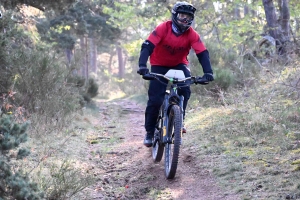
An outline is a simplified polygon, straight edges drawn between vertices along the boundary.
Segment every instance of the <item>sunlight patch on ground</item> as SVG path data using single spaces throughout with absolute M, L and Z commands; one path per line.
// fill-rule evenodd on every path
M 222 107 L 224 108 L 212 108 L 204 109 L 202 112 L 194 114 L 193 115 L 192 117 L 188 117 L 186 121 L 186 125 L 192 127 L 193 125 L 196 129 L 209 127 L 214 124 L 214 120 L 216 120 L 216 117 L 214 116 L 225 116 L 229 115 L 233 113 L 233 110 L 228 108 Z
M 127 95 L 124 92 L 120 91 L 111 91 L 108 96 L 104 97 L 100 95 L 96 96 L 98 97 L 93 98 L 94 103 L 95 102 L 110 101 L 122 98 L 123 98 Z
M 116 92 L 111 92 L 109 98 L 109 100 L 112 100 L 125 97 L 126 95 L 124 92 L 120 91 L 114 91 Z

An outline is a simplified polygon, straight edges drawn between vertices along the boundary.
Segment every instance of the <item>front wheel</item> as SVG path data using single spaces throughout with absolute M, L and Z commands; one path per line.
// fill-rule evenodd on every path
M 164 104 L 160 107 L 159 116 L 156 125 L 156 129 L 154 135 L 154 142 L 152 148 L 152 157 L 154 162 L 160 162 L 163 156 L 164 148 L 164 144 L 162 142 L 162 132 L 161 134 L 163 123 L 163 114 Z
M 168 132 L 167 134 L 169 138 L 170 136 L 171 141 L 170 141 L 166 144 L 165 145 L 165 172 L 167 179 L 173 179 L 175 176 L 177 168 L 179 158 L 179 154 L 181 141 L 181 135 L 182 119 L 181 110 L 179 106 L 177 105 L 173 105 L 170 110 L 169 114 L 168 129 L 167 128 Z

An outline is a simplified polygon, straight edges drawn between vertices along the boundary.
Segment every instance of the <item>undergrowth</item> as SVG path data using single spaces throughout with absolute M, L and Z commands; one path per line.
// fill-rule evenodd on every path
M 74 77 L 73 71 L 78 63 L 73 63 L 72 66 L 65 64 L 63 55 L 58 53 L 48 45 L 36 41 L 37 37 L 31 37 L 29 33 L 25 33 L 22 28 L 22 24 L 16 24 L 12 19 L 10 12 L 7 12 L 4 18 L 0 19 L 0 37 L 2 41 L 0 53 L 1 62 L 0 67 L 0 114 L 1 120 L 5 120 L 4 116 L 8 115 L 13 119 L 0 127 L 8 130 L 0 131 L 0 142 L 4 142 L 3 150 L 1 160 L 3 168 L 0 171 L 1 180 L 0 189 L 0 198 L 27 199 L 40 199 L 44 197 L 48 199 L 64 199 L 73 196 L 87 186 L 90 182 L 90 177 L 76 166 L 72 165 L 51 165 L 51 173 L 44 173 L 42 177 L 47 177 L 47 180 L 43 183 L 36 179 L 37 168 L 44 172 L 49 168 L 47 160 L 61 150 L 57 147 L 53 141 L 60 137 L 63 146 L 72 134 L 68 130 L 77 112 L 80 112 L 80 100 L 84 95 L 86 101 L 97 94 L 97 84 L 91 80 L 81 88 L 78 84 L 78 79 L 73 82 L 70 81 L 70 77 Z M 26 136 L 30 139 L 25 144 L 25 136 L 15 139 L 18 134 L 18 125 L 26 122 L 29 124 Z M 20 146 L 22 150 L 18 155 L 10 148 Z M 56 157 L 58 162 L 68 159 L 65 157 Z M 30 154 L 22 148 L 24 146 L 31 150 Z M 11 132 L 4 126 L 13 127 Z M 2 160 L 6 154 L 11 155 Z M 12 159 L 15 155 L 18 159 Z M 23 159 L 25 153 L 27 158 Z M 37 182 L 30 182 L 34 179 Z M 22 135 L 25 130 L 21 130 Z
M 300 167 L 298 154 L 300 150 L 299 135 L 300 135 L 299 128 L 300 115 L 299 102 L 299 70 L 295 61 L 288 66 L 277 66 L 273 68 L 264 67 L 251 87 L 234 88 L 227 92 L 210 97 L 206 96 L 194 96 L 189 108 L 186 124 L 191 135 L 196 138 L 194 142 L 189 142 L 189 145 L 197 148 L 196 152 L 199 156 L 199 160 L 209 155 L 214 157 L 213 161 L 209 163 L 202 163 L 203 167 L 210 169 L 213 174 L 218 177 L 220 184 L 228 190 L 232 190 L 239 194 L 244 199 L 295 199 L 300 197 L 299 187 Z M 200 144 L 195 147 L 195 144 Z

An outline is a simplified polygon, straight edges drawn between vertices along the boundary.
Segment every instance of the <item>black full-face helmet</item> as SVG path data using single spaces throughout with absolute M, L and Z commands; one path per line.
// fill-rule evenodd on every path
M 194 14 L 196 10 L 196 8 L 191 4 L 184 1 L 182 2 L 178 2 L 173 6 L 172 13 L 172 21 L 173 25 L 177 28 L 178 31 L 182 33 L 189 29 L 194 19 Z M 178 14 L 181 13 L 189 15 L 189 17 L 184 19 L 178 17 Z M 180 23 L 180 22 L 184 22 L 185 23 Z

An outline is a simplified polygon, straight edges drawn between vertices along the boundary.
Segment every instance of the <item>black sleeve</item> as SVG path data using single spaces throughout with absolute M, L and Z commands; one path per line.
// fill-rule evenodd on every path
M 209 56 L 209 52 L 206 50 L 198 54 L 196 54 L 201 65 L 202 65 L 203 71 L 205 73 L 209 73 L 213 74 L 213 71 L 211 65 Z
M 148 57 L 152 54 L 153 50 L 155 47 L 155 45 L 149 41 L 147 40 L 145 41 L 144 41 L 141 47 L 140 55 L 139 60 L 139 67 L 141 66 L 146 67 L 147 65 Z

